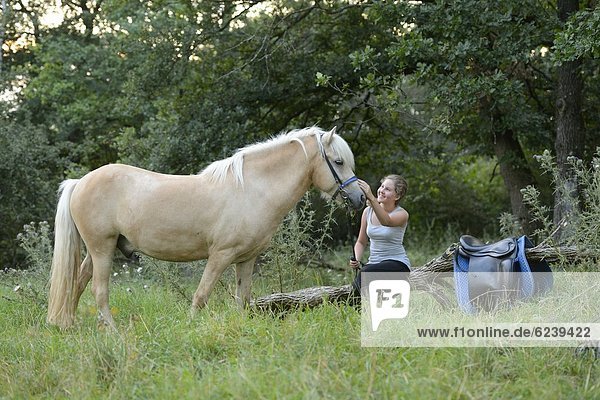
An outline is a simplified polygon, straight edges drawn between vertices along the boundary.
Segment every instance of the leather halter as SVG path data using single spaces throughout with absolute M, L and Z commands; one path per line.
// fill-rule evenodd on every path
M 332 195 L 332 199 L 335 199 L 338 194 L 341 195 L 342 198 L 346 203 L 349 199 L 349 195 L 344 189 L 349 185 L 359 179 L 355 176 L 353 176 L 344 181 L 340 178 L 328 157 L 327 156 L 323 145 L 320 136 L 318 140 L 322 156 L 325 160 L 335 180 L 338 185 L 338 187 L 334 194 Z

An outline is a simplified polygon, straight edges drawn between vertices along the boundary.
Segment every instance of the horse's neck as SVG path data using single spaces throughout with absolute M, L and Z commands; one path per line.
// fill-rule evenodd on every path
M 250 179 L 246 180 L 245 184 L 253 187 L 257 190 L 259 195 L 271 197 L 271 204 L 278 204 L 279 210 L 272 210 L 283 216 L 297 203 L 310 187 L 312 183 L 312 164 L 314 162 L 316 142 L 314 147 L 305 142 L 308 158 L 298 143 L 291 143 L 279 148 L 272 149 L 270 154 L 262 155 L 258 154 L 249 158 L 246 171 L 252 171 Z

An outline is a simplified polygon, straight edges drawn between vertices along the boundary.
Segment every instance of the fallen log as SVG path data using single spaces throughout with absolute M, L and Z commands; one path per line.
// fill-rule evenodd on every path
M 262 311 L 279 312 L 294 309 L 311 308 L 320 305 L 325 301 L 334 302 L 346 302 L 350 301 L 352 290 L 351 285 L 336 286 L 321 286 L 308 288 L 286 293 L 276 293 L 255 299 L 251 303 L 251 308 L 257 309 Z
M 352 285 L 344 285 L 339 287 L 329 286 L 312 287 L 287 293 L 276 293 L 255 299 L 251 303 L 252 308 L 264 311 L 280 312 L 292 309 L 316 307 L 325 301 L 334 302 L 348 302 L 356 304 L 357 300 L 352 293 Z M 446 281 L 439 278 L 442 273 L 453 272 L 453 256 L 458 244 L 454 243 L 441 255 L 431 260 L 422 266 L 414 269 L 409 276 L 409 282 L 413 290 L 419 290 L 428 292 L 445 308 L 454 307 L 454 299 L 450 300 L 443 289 L 452 286 Z M 544 244 L 526 250 L 526 256 L 528 260 L 533 262 L 545 260 L 551 264 L 566 260 L 574 260 L 588 258 L 599 258 L 600 254 L 598 251 L 583 249 L 572 246 L 553 247 Z

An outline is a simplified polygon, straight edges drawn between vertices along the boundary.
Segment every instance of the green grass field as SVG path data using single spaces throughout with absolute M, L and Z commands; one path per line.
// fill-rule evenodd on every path
M 167 284 L 132 275 L 114 277 L 111 284 L 111 306 L 119 328 L 116 334 L 97 328 L 95 305 L 88 287 L 79 306 L 75 327 L 65 332 L 46 326 L 43 295 L 23 296 L 29 290 L 35 292 L 25 281 L 16 293 L 7 285 L 3 285 L 0 304 L 0 398 L 155 399 L 209 399 L 213 398 L 268 399 L 570 399 L 600 399 L 600 366 L 591 356 L 575 357 L 572 348 L 360 348 L 360 309 L 344 304 L 328 304 L 309 310 L 290 312 L 283 316 L 238 311 L 231 296 L 232 275 L 228 274 L 212 296 L 209 307 L 191 319 L 185 293 L 192 293 L 198 281 L 199 273 L 180 280 L 184 295 Z M 307 272 L 307 279 L 315 284 L 348 281 L 350 277 L 338 272 Z M 267 292 L 264 278 L 255 277 L 255 293 Z

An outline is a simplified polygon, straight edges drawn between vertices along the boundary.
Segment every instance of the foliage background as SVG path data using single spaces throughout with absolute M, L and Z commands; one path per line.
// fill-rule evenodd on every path
M 404 205 L 411 213 L 411 235 L 417 239 L 436 231 L 439 237 L 451 226 L 458 232 L 486 236 L 497 236 L 499 215 L 506 211 L 519 215 L 520 189 L 534 183 L 548 207 L 554 206 L 549 180 L 532 157 L 554 147 L 556 72 L 563 64 L 577 59 L 585 86 L 582 111 L 586 131 L 584 160 L 590 160 L 598 143 L 598 50 L 594 34 L 599 14 L 592 2 L 584 2 L 564 25 L 557 16 L 558 3 L 537 1 L 381 2 L 359 1 L 153 1 L 93 0 L 6 2 L 1 20 L 2 57 L 0 67 L 0 154 L 3 160 L 0 184 L 0 264 L 5 267 L 23 266 L 25 254 L 16 244 L 16 236 L 27 222 L 53 221 L 55 190 L 62 179 L 79 176 L 108 162 L 123 162 L 167 173 L 195 173 L 212 161 L 231 155 L 238 148 L 286 130 L 316 124 L 328 129 L 336 125 L 356 154 L 357 174 L 375 186 L 383 175 L 394 172 L 405 175 L 410 186 Z M 330 243 L 344 244 L 358 228 L 356 217 L 350 227 L 341 213 Z M 318 199 L 313 200 L 320 216 L 328 211 Z M 510 151 L 499 149 L 500 142 L 512 146 Z

